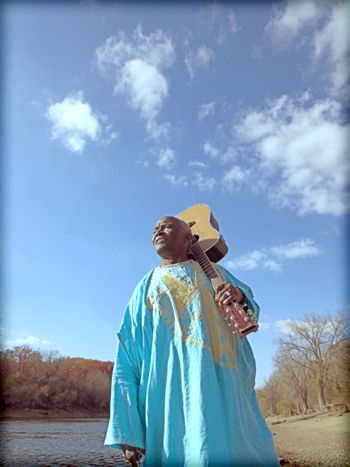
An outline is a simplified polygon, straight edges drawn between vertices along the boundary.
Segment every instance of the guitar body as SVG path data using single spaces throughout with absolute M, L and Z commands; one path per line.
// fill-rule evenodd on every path
M 193 234 L 198 238 L 198 242 L 203 250 L 204 250 L 211 261 L 216 262 L 220 261 L 228 252 L 228 247 L 219 231 L 219 225 L 212 213 L 208 205 L 204 204 L 197 204 L 179 213 L 176 217 L 183 220 L 188 223 L 195 222 L 195 223 L 191 228 Z

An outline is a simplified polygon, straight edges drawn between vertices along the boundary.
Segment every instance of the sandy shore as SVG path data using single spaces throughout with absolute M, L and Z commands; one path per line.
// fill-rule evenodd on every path
M 324 413 L 303 417 L 276 417 L 268 420 L 275 442 L 279 457 L 284 460 L 285 464 L 292 466 L 308 467 L 319 466 L 346 467 L 350 466 L 350 413 L 339 415 Z

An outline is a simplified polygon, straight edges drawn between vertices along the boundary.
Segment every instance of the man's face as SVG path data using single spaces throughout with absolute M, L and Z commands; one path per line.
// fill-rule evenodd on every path
M 186 223 L 172 216 L 167 216 L 160 219 L 154 228 L 152 240 L 153 245 L 157 253 L 161 258 L 168 259 L 173 259 L 181 257 L 187 257 L 188 252 L 192 242 L 191 239 L 192 237 L 190 228 L 186 224 Z

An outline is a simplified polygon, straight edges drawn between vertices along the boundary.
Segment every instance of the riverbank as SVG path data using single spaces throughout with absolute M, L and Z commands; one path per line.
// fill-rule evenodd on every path
M 93 412 L 86 410 L 82 409 L 80 410 L 76 409 L 68 410 L 58 409 L 54 410 L 34 409 L 12 409 L 0 413 L 0 420 L 47 420 L 60 420 L 93 419 L 108 419 L 109 413 L 105 411 L 103 412 Z
M 87 452 L 83 464 L 88 465 L 118 465 L 120 460 L 119 455 L 112 450 L 107 453 L 102 446 L 108 419 L 108 414 L 103 413 L 97 414 L 82 410 L 69 411 L 65 410 L 46 411 L 30 409 L 31 410 L 13 410 L 1 414 L 0 419 L 11 422 L 21 421 L 20 425 L 13 424 L 13 434 L 4 436 L 13 441 L 13 449 L 16 450 L 21 436 L 26 444 L 12 459 L 18 459 L 19 465 L 23 467 L 23 462 L 20 452 L 28 452 L 28 449 L 33 449 L 33 457 L 35 452 L 43 452 L 43 462 L 47 464 L 45 453 L 48 441 L 52 442 L 50 460 L 59 465 L 72 461 L 73 457 L 77 466 L 83 459 L 76 457 L 82 453 L 74 451 L 74 455 L 70 460 L 68 447 L 62 450 L 62 446 L 84 433 L 94 433 L 93 441 L 97 443 L 93 452 Z M 350 413 L 339 414 L 319 413 L 306 416 L 282 417 L 276 417 L 268 419 L 269 426 L 273 434 L 277 451 L 282 464 L 291 467 L 312 467 L 317 466 L 350 467 Z M 118 462 L 109 464 L 108 456 L 116 456 L 114 460 Z M 81 446 L 80 438 L 71 446 Z M 100 459 L 101 464 L 96 464 L 94 459 Z M 100 432 L 98 437 L 95 426 Z M 41 441 L 43 445 L 35 445 Z M 32 420 L 37 423 L 31 424 Z
M 287 417 L 275 417 L 268 420 L 272 432 L 274 437 L 276 448 L 283 465 L 303 467 L 323 466 L 342 467 L 350 467 L 350 413 L 338 414 L 320 413 L 307 416 Z

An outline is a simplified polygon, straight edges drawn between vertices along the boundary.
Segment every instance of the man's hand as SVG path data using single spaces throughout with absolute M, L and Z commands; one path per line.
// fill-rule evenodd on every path
M 132 467 L 137 467 L 139 466 L 139 462 L 142 457 L 142 455 L 145 455 L 145 450 L 140 448 L 127 445 L 123 444 L 121 447 L 124 455 L 127 460 L 128 460 Z
M 218 286 L 216 290 L 215 299 L 220 307 L 227 305 L 231 305 L 233 302 L 242 303 L 244 299 L 243 293 L 238 289 L 228 282 L 225 281 Z

